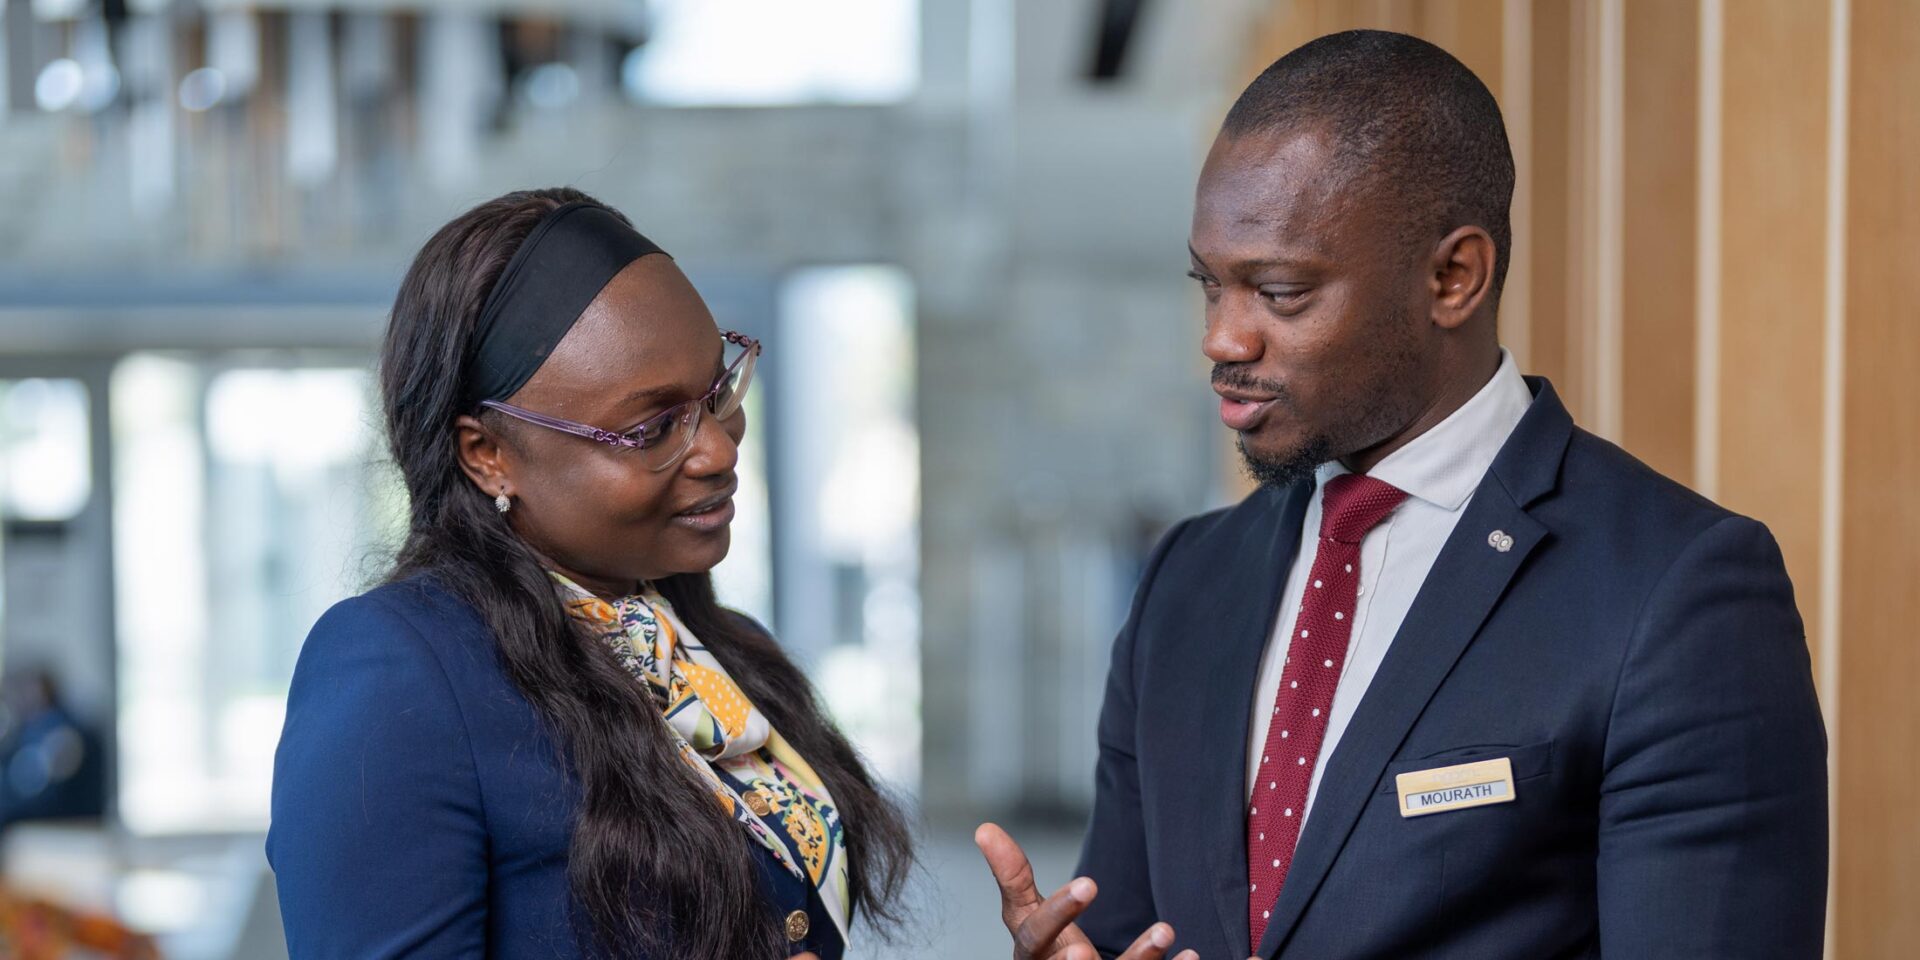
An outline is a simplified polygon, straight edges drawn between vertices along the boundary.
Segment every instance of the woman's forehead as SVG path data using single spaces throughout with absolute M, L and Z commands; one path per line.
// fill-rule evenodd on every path
M 718 330 L 704 302 L 669 257 L 655 255 L 642 258 L 627 266 L 598 294 L 519 395 L 529 404 L 541 401 L 611 414 L 633 393 L 654 390 L 700 391 L 706 387 L 722 348 Z

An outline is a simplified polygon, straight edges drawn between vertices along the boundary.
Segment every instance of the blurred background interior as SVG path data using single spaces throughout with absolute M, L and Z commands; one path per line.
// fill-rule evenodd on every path
M 1519 162 L 1515 255 L 1501 326 L 1524 370 L 1554 377 L 1584 424 L 1776 531 L 1796 581 L 1832 736 L 1836 811 L 1833 956 L 1902 957 L 1920 935 L 1920 713 L 1908 702 L 1920 684 L 1920 509 L 1920 327 L 1913 274 L 1920 265 L 1920 4 L 1897 0 L 168 0 L 0 0 L 0 864 L 0 955 L 258 960 L 285 956 L 261 843 L 285 690 L 305 632 L 325 607 L 377 579 L 406 507 L 377 432 L 370 363 L 399 274 L 430 231 L 471 204 L 514 187 L 572 184 L 616 205 L 678 256 L 722 324 L 766 340 L 732 554 L 718 573 L 724 599 L 775 626 L 877 767 L 919 802 L 930 838 L 918 943 L 855 953 L 977 959 L 1005 951 L 992 887 L 967 838 L 981 817 L 1002 818 L 1033 848 L 1042 885 L 1066 881 L 1090 796 L 1094 722 L 1110 645 L 1145 551 L 1171 521 L 1245 492 L 1197 352 L 1201 320 L 1183 254 L 1193 180 L 1219 117 L 1247 78 L 1298 42 L 1350 25 L 1401 28 L 1453 49 L 1501 98 Z

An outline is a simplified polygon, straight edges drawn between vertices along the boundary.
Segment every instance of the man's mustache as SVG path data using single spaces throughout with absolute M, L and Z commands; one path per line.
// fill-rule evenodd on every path
M 1291 405 L 1290 393 L 1284 385 L 1277 381 L 1257 377 L 1241 364 L 1216 363 L 1211 374 L 1211 383 L 1216 386 L 1255 392 L 1271 396 L 1285 404 Z

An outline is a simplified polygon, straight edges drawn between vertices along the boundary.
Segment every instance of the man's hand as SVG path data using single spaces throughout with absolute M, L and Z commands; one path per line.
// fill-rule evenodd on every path
M 974 837 L 999 887 L 1002 904 L 1002 919 L 1014 940 L 1013 960 L 1101 960 L 1098 951 L 1074 922 L 1098 893 L 1093 881 L 1084 877 L 1076 879 L 1043 900 L 1038 894 L 1030 862 L 1018 844 L 998 825 L 982 824 Z M 1169 924 L 1155 923 L 1116 960 L 1162 960 L 1175 937 Z M 1189 949 L 1173 960 L 1198 960 L 1198 955 Z

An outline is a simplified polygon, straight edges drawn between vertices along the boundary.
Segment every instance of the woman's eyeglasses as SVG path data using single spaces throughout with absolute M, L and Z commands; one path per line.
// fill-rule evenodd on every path
M 633 452 L 650 471 L 664 471 L 677 464 L 691 447 L 703 411 L 723 422 L 739 411 L 761 349 L 760 341 L 732 331 L 721 332 L 730 356 L 720 376 L 703 397 L 674 406 L 624 431 L 612 431 L 535 412 L 497 401 L 483 401 L 481 406 L 536 425 L 574 435 Z

